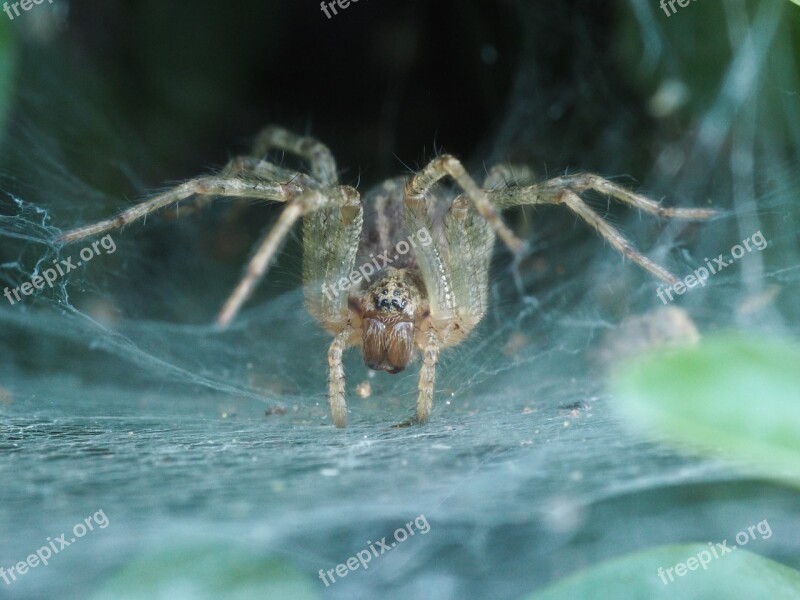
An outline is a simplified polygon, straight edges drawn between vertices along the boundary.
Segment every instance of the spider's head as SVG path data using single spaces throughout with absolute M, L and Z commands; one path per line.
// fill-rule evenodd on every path
M 393 374 L 402 371 L 413 359 L 415 347 L 415 328 L 422 297 L 421 282 L 407 270 L 388 268 L 385 276 L 370 285 L 365 292 L 360 303 L 360 311 L 362 318 L 362 343 L 365 363 L 371 369 L 388 371 Z

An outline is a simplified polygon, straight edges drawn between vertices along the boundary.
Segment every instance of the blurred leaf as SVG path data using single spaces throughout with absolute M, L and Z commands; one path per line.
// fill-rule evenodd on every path
M 16 37 L 12 30 L 13 26 L 12 22 L 4 18 L 0 18 L 0 133 L 2 132 L 11 102 L 14 74 L 17 55 L 17 48 Z
M 524 600 L 587 600 L 612 598 L 616 600 L 716 600 L 720 598 L 761 598 L 768 597 L 772 600 L 796 600 L 800 595 L 800 572 L 779 563 L 742 549 L 714 558 L 706 544 L 661 546 L 610 560 L 566 578 L 544 590 L 529 596 Z M 673 571 L 676 564 L 685 562 L 695 556 L 694 569 L 679 576 Z M 696 560 L 697 556 L 703 556 L 706 569 Z M 674 581 L 670 581 L 668 571 L 671 567 Z M 659 568 L 664 577 L 659 576 Z
M 650 101 L 650 113 L 659 119 L 672 118 L 688 127 L 709 110 L 719 110 L 727 105 L 720 86 L 732 77 L 732 60 L 741 59 L 747 47 L 742 36 L 719 35 L 731 15 L 726 17 L 724 3 L 693 2 L 685 7 L 675 6 L 676 12 L 661 8 L 659 3 L 636 0 L 623 3 L 618 32 L 614 37 L 615 52 L 624 67 L 621 72 L 628 82 Z M 766 3 L 759 0 L 746 0 L 736 9 L 747 15 L 749 31 L 758 54 L 765 53 L 764 62 L 747 93 L 760 101 L 759 126 L 762 134 L 769 132 L 772 140 L 793 144 L 793 116 L 793 108 L 787 108 L 784 88 L 767 82 L 794 79 L 800 54 L 800 19 L 796 18 L 796 8 L 784 2 Z M 753 28 L 759 17 L 773 10 L 779 11 L 777 33 L 767 38 L 764 29 Z M 675 103 L 669 103 L 670 92 L 676 89 L 683 91 Z M 658 110 L 671 105 L 673 110 Z M 729 118 L 735 123 L 733 112 Z
M 649 428 L 674 439 L 735 457 L 765 461 L 774 477 L 773 466 L 784 476 L 788 474 L 796 483 L 800 481 L 800 355 L 800 347 L 790 342 L 729 335 L 707 340 L 698 346 L 663 355 L 654 355 L 624 369 L 615 381 L 617 404 L 622 415 L 637 426 Z
M 117 600 L 217 600 L 221 598 L 228 600 L 263 600 L 273 598 L 285 600 L 312 600 L 319 597 L 306 577 L 284 560 L 259 556 L 245 548 L 204 546 L 191 548 L 181 547 L 145 555 L 127 566 L 109 581 L 93 596 L 94 600 L 112 599 Z

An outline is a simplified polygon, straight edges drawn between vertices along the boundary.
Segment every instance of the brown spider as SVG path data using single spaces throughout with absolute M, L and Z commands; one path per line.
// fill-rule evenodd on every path
M 635 250 L 628 241 L 578 196 L 589 189 L 658 216 L 701 220 L 714 214 L 713 210 L 668 208 L 598 176 L 589 174 L 566 175 L 531 185 L 509 184 L 510 168 L 494 166 L 480 188 L 455 157 L 439 155 L 414 176 L 390 179 L 368 192 L 364 200 L 375 208 L 364 225 L 362 205 L 356 189 L 338 183 L 336 164 L 330 150 L 319 141 L 270 126 L 258 135 L 251 155 L 234 159 L 218 175 L 195 178 L 124 211 L 115 217 L 66 232 L 58 240 L 67 243 L 117 228 L 195 195 L 197 208 L 207 205 L 214 197 L 252 198 L 286 203 L 280 217 L 258 246 L 241 281 L 224 304 L 216 323 L 226 328 L 264 275 L 280 244 L 295 222 L 303 216 L 303 269 L 305 308 L 335 337 L 328 351 L 328 397 L 332 418 L 338 428 L 346 425 L 345 382 L 342 357 L 347 346 L 362 346 L 365 363 L 373 369 L 397 373 L 411 363 L 418 348 L 423 353 L 418 385 L 417 422 L 425 423 L 430 415 L 434 390 L 435 369 L 441 349 L 459 344 L 477 324 L 486 312 L 489 265 L 496 234 L 517 255 L 524 245 L 499 217 L 503 209 L 519 205 L 564 204 L 600 233 L 614 248 L 668 284 L 677 281 L 673 275 Z M 310 163 L 310 173 L 301 173 L 271 164 L 262 158 L 272 149 L 294 154 Z M 463 192 L 455 197 L 435 185 L 449 176 Z

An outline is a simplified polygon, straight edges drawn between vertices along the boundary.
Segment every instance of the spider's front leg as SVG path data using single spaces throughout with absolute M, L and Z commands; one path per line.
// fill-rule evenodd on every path
M 328 355 L 328 400 L 331 416 L 335 426 L 341 428 L 345 427 L 347 422 L 347 412 L 345 378 L 343 363 L 343 355 L 352 332 L 352 328 L 348 322 L 343 330 L 336 335 L 329 348 Z
M 427 293 L 430 313 L 426 325 L 417 342 L 424 358 L 418 384 L 417 421 L 424 424 L 430 416 L 434 392 L 435 370 L 441 349 L 458 344 L 479 323 L 485 312 L 487 305 L 489 267 L 496 233 L 516 252 L 524 247 L 502 221 L 481 190 L 456 159 L 445 155 L 436 159 L 408 182 L 405 195 L 406 217 L 410 231 L 425 227 L 433 234 L 436 243 L 417 248 L 417 262 Z M 431 193 L 434 185 L 444 176 L 451 176 L 466 192 L 450 203 L 446 210 L 431 210 L 430 202 L 447 203 L 446 196 Z M 444 214 L 441 228 L 435 228 L 431 220 L 431 213 Z
M 348 293 L 341 284 L 342 279 L 347 281 L 354 267 L 363 221 L 363 209 L 357 193 L 353 190 L 349 196 L 305 215 L 303 222 L 303 271 L 305 306 L 309 313 L 328 331 L 335 335 L 328 352 L 328 401 L 333 422 L 338 427 L 345 427 L 347 416 L 343 354 L 354 334 L 348 304 Z
M 434 159 L 413 177 L 409 181 L 406 188 L 406 204 L 413 210 L 415 206 L 425 202 L 425 198 L 436 183 L 448 176 L 454 180 L 463 190 L 466 197 L 473 203 L 476 210 L 489 224 L 514 254 L 520 253 L 524 247 L 523 243 L 503 221 L 499 213 L 492 204 L 486 192 L 480 188 L 472 177 L 468 174 L 459 160 L 450 155 L 442 155 Z
M 422 347 L 422 366 L 420 372 L 418 386 L 417 413 L 417 422 L 421 424 L 426 423 L 429 419 L 432 406 L 435 387 L 435 373 L 440 351 L 441 345 L 437 332 L 430 330 L 424 336 L 424 343 Z

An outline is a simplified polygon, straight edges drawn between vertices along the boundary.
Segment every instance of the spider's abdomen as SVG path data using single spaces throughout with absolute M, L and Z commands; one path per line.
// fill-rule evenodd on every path
M 401 177 L 387 180 L 382 184 L 371 189 L 363 198 L 364 212 L 364 222 L 356 260 L 356 264 L 364 264 L 378 259 L 379 269 L 383 270 L 389 266 L 396 268 L 416 268 L 416 257 L 413 246 L 409 241 L 410 233 L 406 225 L 403 195 L 406 179 Z

